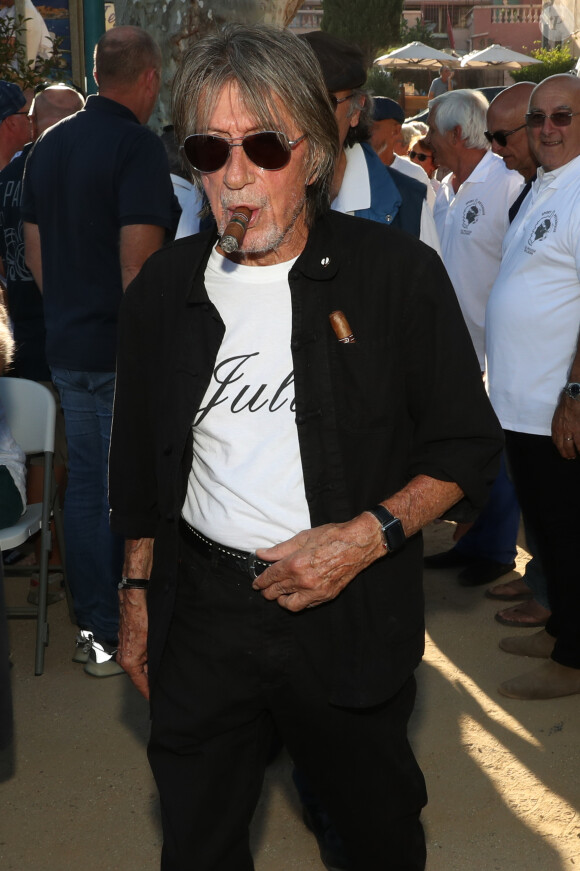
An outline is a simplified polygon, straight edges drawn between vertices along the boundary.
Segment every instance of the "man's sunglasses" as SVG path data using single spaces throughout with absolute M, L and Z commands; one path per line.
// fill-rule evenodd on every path
M 414 151 L 416 150 L 412 150 L 407 153 L 411 160 L 418 159 L 421 163 L 428 159 L 431 155 L 424 153 Z
M 289 163 L 292 149 L 308 135 L 304 134 L 295 140 L 290 140 L 283 132 L 266 131 L 247 135 L 236 140 L 208 134 L 192 134 L 185 139 L 182 147 L 190 164 L 201 173 L 212 173 L 222 168 L 226 163 L 233 147 L 242 147 L 246 155 L 254 164 L 263 169 L 272 171 L 282 169 Z
M 507 138 L 516 132 L 517 132 L 528 125 L 525 123 L 514 129 L 509 131 L 501 131 L 491 132 L 486 130 L 484 133 L 486 139 L 492 144 L 494 139 L 500 147 L 506 147 L 507 143 Z
M 346 96 L 341 98 L 337 98 L 333 93 L 329 93 L 329 99 L 334 111 L 336 111 L 338 105 L 345 102 L 353 97 L 354 93 L 349 94 Z
M 550 119 L 554 126 L 559 127 L 563 127 L 570 126 L 572 117 L 580 114 L 579 112 L 563 111 L 558 111 L 548 115 L 542 112 L 535 111 L 526 114 L 526 125 L 531 128 L 542 128 L 546 119 Z

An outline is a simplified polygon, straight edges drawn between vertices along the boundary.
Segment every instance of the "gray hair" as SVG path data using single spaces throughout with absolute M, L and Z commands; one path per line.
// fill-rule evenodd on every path
M 284 131 L 283 113 L 289 115 L 300 131 L 307 133 L 307 177 L 315 179 L 307 186 L 306 219 L 309 227 L 316 216 L 329 208 L 330 198 L 329 191 L 339 150 L 337 125 L 317 59 L 309 46 L 290 32 L 263 25 L 250 26 L 234 24 L 197 42 L 184 55 L 174 80 L 172 98 L 173 117 L 177 141 L 181 144 L 188 135 L 207 132 L 213 109 L 224 86 L 233 82 L 238 86 L 242 101 L 259 129 Z M 198 191 L 203 194 L 201 174 L 192 168 L 191 174 Z
M 347 115 L 350 119 L 358 110 L 360 113 L 358 124 L 354 127 L 350 127 L 345 140 L 344 147 L 351 147 L 355 144 L 370 140 L 374 123 L 373 118 L 373 111 L 374 101 L 369 91 L 359 88 L 353 90 L 353 94 Z
M 429 101 L 430 120 L 441 134 L 445 133 L 457 126 L 461 127 L 463 141 L 467 148 L 482 149 L 488 150 L 489 146 L 484 134 L 486 127 L 486 117 L 489 104 L 481 92 L 469 89 L 460 89 L 455 91 L 446 92 Z
M 420 128 L 414 123 L 404 123 L 401 128 L 401 135 L 404 146 L 408 148 L 413 139 L 421 138 L 424 135 Z
M 94 53 L 95 76 L 100 89 L 132 85 L 144 71 L 150 68 L 161 70 L 162 60 L 160 48 L 152 36 L 140 27 L 127 25 L 115 27 L 105 32 L 98 41 Z

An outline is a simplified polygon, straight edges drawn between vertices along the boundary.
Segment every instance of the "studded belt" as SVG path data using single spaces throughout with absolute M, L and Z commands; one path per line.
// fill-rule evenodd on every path
M 206 537 L 181 518 L 180 525 L 182 535 L 192 549 L 209 559 L 216 557 L 225 565 L 246 574 L 253 580 L 274 563 L 258 559 L 255 553 L 247 552 L 227 547 Z

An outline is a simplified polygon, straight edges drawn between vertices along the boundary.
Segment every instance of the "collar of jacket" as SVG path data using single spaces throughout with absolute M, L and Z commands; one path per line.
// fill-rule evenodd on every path
M 335 277 L 340 265 L 340 251 L 332 226 L 332 215 L 329 211 L 317 219 L 309 232 L 305 247 L 291 270 L 297 271 L 311 279 L 319 281 L 326 281 Z M 206 267 L 212 250 L 218 240 L 215 229 L 202 232 L 197 235 L 197 241 L 200 246 L 205 249 L 197 267 L 192 277 L 192 281 L 187 300 L 191 304 L 209 304 L 209 298 L 205 289 L 204 278 Z

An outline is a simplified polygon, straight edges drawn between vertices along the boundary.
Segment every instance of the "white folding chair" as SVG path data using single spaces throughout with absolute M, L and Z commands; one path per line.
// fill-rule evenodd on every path
M 14 439 L 26 454 L 44 454 L 44 481 L 42 502 L 28 505 L 24 514 L 15 525 L 0 530 L 0 552 L 18 546 L 40 531 L 39 592 L 38 606 L 11 607 L 7 609 L 9 617 L 29 617 L 37 619 L 37 627 L 35 657 L 35 675 L 43 674 L 45 648 L 49 642 L 47 616 L 48 568 L 51 548 L 50 522 L 54 492 L 53 466 L 56 408 L 53 396 L 47 388 L 36 382 L 18 378 L 0 377 L 0 400 L 4 408 L 7 422 Z M 59 545 L 64 546 L 59 534 Z

